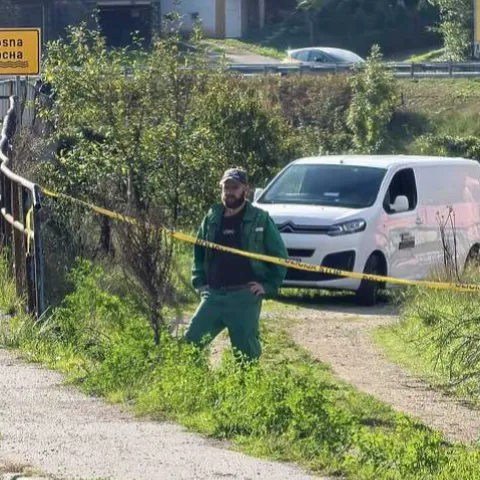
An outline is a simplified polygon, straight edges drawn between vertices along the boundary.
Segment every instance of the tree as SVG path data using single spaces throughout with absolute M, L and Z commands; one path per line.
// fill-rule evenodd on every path
M 395 51 L 416 48 L 426 45 L 431 45 L 437 42 L 436 35 L 426 28 L 438 20 L 438 11 L 424 0 L 396 0 L 392 1 L 378 0 L 298 0 L 297 8 L 304 16 L 306 26 L 308 30 L 311 44 L 316 43 L 320 38 L 334 46 L 349 48 L 361 54 L 366 53 L 370 50 L 372 44 L 377 43 L 386 51 Z
M 436 30 L 442 35 L 447 59 L 451 61 L 462 61 L 472 57 L 473 31 L 473 0 L 428 0 L 433 5 L 437 7 L 440 11 L 440 23 Z
M 166 30 L 164 37 L 155 39 L 151 51 L 144 51 L 138 38 L 133 48 L 108 49 L 99 31 L 80 26 L 69 28 L 67 41 L 59 40 L 49 44 L 43 78 L 51 87 L 54 106 L 42 111 L 55 128 L 51 138 L 57 145 L 55 158 L 43 163 L 42 183 L 73 196 L 82 198 L 108 209 L 120 211 L 138 219 L 138 225 L 114 228 L 123 266 L 132 272 L 142 286 L 149 304 L 156 342 L 160 337 L 163 303 L 171 292 L 168 284 L 173 248 L 164 229 L 193 229 L 218 194 L 218 179 L 225 168 L 232 166 L 250 166 L 254 181 L 262 181 L 276 171 L 283 156 L 284 126 L 245 80 L 233 78 L 221 68 L 209 69 L 209 59 L 200 42 L 200 29 L 196 28 L 188 43 L 193 47 L 186 50 L 178 30 Z M 102 220 L 96 229 L 102 233 L 102 243 L 108 248 L 111 236 L 110 220 Z
M 328 5 L 333 0 L 298 0 L 298 4 L 297 8 L 304 12 L 307 25 L 308 25 L 309 33 L 310 45 L 314 46 L 315 42 L 315 34 L 316 20 L 318 15 L 324 7 Z
M 353 133 L 353 144 L 357 153 L 377 153 L 386 141 L 387 133 L 387 128 L 393 115 L 397 99 L 397 95 L 393 76 L 386 70 L 382 63 L 382 57 L 378 45 L 374 45 L 364 70 L 353 77 L 352 82 L 353 98 L 348 112 L 347 124 Z

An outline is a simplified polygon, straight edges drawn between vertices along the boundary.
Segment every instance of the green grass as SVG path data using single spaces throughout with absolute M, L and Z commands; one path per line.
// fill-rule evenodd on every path
M 437 154 L 436 143 L 442 144 L 442 137 L 456 138 L 460 144 L 462 138 L 477 137 L 480 133 L 480 79 L 418 79 L 412 80 L 402 79 L 397 82 L 399 92 L 401 96 L 401 104 L 398 108 L 390 128 L 391 139 L 394 153 L 423 154 Z M 430 139 L 426 144 L 423 136 L 428 134 L 433 136 L 433 140 L 440 139 L 436 142 Z M 455 156 L 466 156 L 467 152 L 457 149 Z
M 213 49 L 211 50 L 216 53 L 237 54 L 254 54 L 273 58 L 279 60 L 283 60 L 286 56 L 286 52 L 273 47 L 263 46 L 252 41 L 232 39 L 207 39 L 203 42 Z
M 478 313 L 480 306 L 480 298 L 478 294 L 449 291 L 436 291 L 413 290 L 407 297 L 401 321 L 397 325 L 378 329 L 374 334 L 375 339 L 383 348 L 390 360 L 400 365 L 429 382 L 433 386 L 440 388 L 472 404 L 480 405 L 480 360 L 477 355 L 480 347 L 480 343 L 477 338 L 478 332 Z M 478 283 L 478 275 L 473 275 L 464 280 L 468 283 Z
M 403 367 L 415 375 L 420 377 L 433 387 L 447 388 L 448 383 L 448 377 L 440 372 L 435 366 L 436 362 L 436 354 L 428 345 L 422 344 L 421 340 L 427 333 L 420 323 L 414 320 L 408 319 L 403 319 L 399 324 L 387 327 L 380 327 L 372 333 L 374 340 L 382 347 L 390 361 Z
M 259 365 L 238 365 L 228 349 L 217 367 L 211 367 L 206 352 L 202 353 L 165 333 L 160 347 L 154 347 L 149 325 L 128 295 L 116 296 L 104 287 L 111 284 L 112 278 L 83 262 L 72 277 L 75 289 L 51 317 L 37 324 L 20 312 L 11 320 L 1 324 L 0 337 L 3 343 L 20 350 L 27 359 L 43 363 L 66 373 L 68 380 L 86 391 L 117 402 L 127 401 L 140 414 L 155 418 L 173 420 L 210 437 L 230 440 L 236 448 L 257 456 L 295 462 L 316 472 L 362 480 L 475 480 L 480 455 L 478 450 L 446 443 L 441 435 L 335 378 L 326 365 L 312 359 L 307 352 L 293 343 L 284 331 L 293 315 L 283 316 L 283 305 L 267 304 L 267 319 L 263 331 L 264 355 Z M 5 284 L 9 282 L 6 269 L 0 269 Z M 0 292 L 0 296 L 12 295 L 12 288 Z M 12 302 L 15 298 L 7 298 L 2 301 Z
M 445 53 L 444 48 L 429 50 L 425 52 L 419 53 L 415 53 L 402 58 L 403 57 L 396 58 L 395 62 L 396 61 L 400 62 L 415 63 L 430 62 L 443 61 Z
M 7 315 L 15 314 L 15 312 L 21 310 L 22 304 L 21 300 L 18 299 L 16 295 L 16 288 L 15 284 L 6 273 L 10 271 L 9 262 L 9 254 L 0 255 L 0 271 L 4 272 L 4 275 L 0 275 L 0 312 Z
M 426 116 L 433 122 L 441 121 L 445 112 L 456 112 L 461 115 L 464 111 L 471 111 L 475 106 L 478 108 L 480 101 L 480 79 L 416 79 L 412 80 L 408 79 L 401 79 L 397 84 L 403 100 L 402 110 L 410 112 L 420 113 Z

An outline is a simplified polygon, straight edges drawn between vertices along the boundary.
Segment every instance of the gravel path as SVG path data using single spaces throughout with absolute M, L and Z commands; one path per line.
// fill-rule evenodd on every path
M 313 308 L 302 308 L 294 313 L 295 321 L 290 330 L 293 340 L 308 349 L 317 359 L 329 363 L 336 374 L 359 389 L 391 405 L 397 410 L 410 414 L 418 418 L 425 424 L 444 433 L 447 439 L 468 442 L 477 440 L 480 436 L 480 412 L 469 408 L 460 402 L 438 391 L 432 390 L 427 384 L 390 362 L 368 335 L 372 328 L 393 323 L 399 320 L 392 306 L 380 306 L 372 309 L 360 308 L 353 305 L 345 297 L 334 304 L 323 303 Z
M 172 424 L 138 420 L 116 406 L 107 405 L 100 400 L 88 397 L 63 384 L 64 376 L 36 365 L 26 364 L 7 351 L 0 349 L 0 460 L 19 464 L 28 464 L 46 473 L 64 478 L 111 478 L 117 480 L 149 480 L 218 479 L 222 478 L 248 480 L 258 479 L 293 480 L 318 479 L 291 465 L 258 460 L 226 449 L 227 445 L 214 442 L 186 432 L 180 427 Z

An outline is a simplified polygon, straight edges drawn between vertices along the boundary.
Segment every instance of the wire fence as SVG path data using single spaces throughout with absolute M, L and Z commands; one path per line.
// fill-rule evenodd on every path
M 44 294 L 43 253 L 40 230 L 40 216 L 41 202 L 39 186 L 14 173 L 13 168 L 12 142 L 23 115 L 21 104 L 17 96 L 10 96 L 9 101 L 9 108 L 3 120 L 3 125 L 0 140 L 0 186 L 1 190 L 0 205 L 0 221 L 1 243 L 11 255 L 16 285 L 17 293 L 21 298 L 26 298 L 28 310 L 38 318 L 44 312 Z

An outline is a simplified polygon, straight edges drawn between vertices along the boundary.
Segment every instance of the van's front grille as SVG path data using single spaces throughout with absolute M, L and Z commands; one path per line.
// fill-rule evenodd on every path
M 355 251 L 345 251 L 327 255 L 322 262 L 322 266 L 323 266 L 349 272 L 353 271 L 355 262 Z M 288 268 L 285 280 L 313 282 L 335 280 L 343 277 L 335 275 L 331 275 L 321 272 L 312 272 Z
M 311 258 L 313 255 L 315 251 L 314 249 L 300 249 L 290 248 L 288 249 L 287 249 L 289 258 L 290 257 L 303 258 Z
M 323 226 L 301 225 L 297 225 L 290 221 L 281 224 L 277 224 L 277 227 L 280 233 L 289 234 L 293 233 L 310 234 L 327 234 L 330 228 L 329 226 Z

